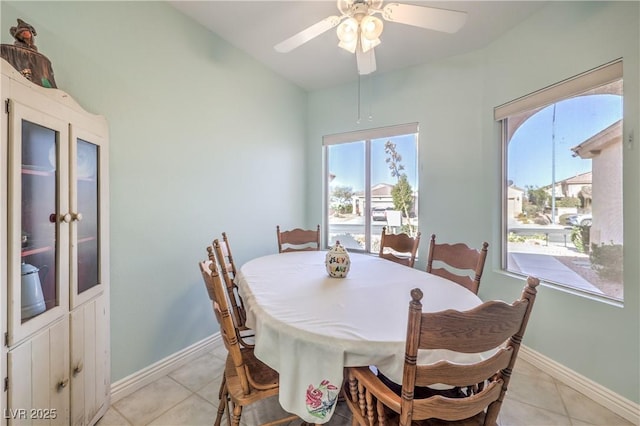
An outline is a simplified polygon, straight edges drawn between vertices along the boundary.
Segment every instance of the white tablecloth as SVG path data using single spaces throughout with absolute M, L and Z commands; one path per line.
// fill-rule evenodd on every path
M 261 257 L 248 262 L 241 267 L 236 282 L 247 309 L 247 325 L 256 331 L 255 353 L 258 358 L 280 373 L 280 403 L 284 409 L 298 415 L 309 423 L 325 423 L 331 418 L 342 381 L 344 367 L 374 365 L 394 382 L 401 383 L 403 365 L 410 290 L 419 287 L 423 292 L 423 312 L 434 312 L 446 309 L 468 310 L 482 303 L 476 295 L 459 285 L 434 275 L 373 256 L 350 252 L 351 268 L 347 278 L 330 278 L 326 272 L 324 263 L 326 252 L 309 251 L 278 254 Z M 443 359 L 463 363 L 473 362 L 485 358 L 486 354 L 466 354 L 432 350 L 419 353 L 418 364 L 428 364 Z

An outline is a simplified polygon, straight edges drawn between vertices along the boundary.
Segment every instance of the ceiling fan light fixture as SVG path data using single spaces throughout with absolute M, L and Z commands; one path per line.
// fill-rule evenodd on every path
M 338 47 L 355 54 L 359 75 L 366 75 L 375 71 L 376 67 L 374 47 L 382 43 L 380 39 L 384 27 L 383 20 L 399 23 L 442 32 L 453 33 L 459 30 L 465 23 L 467 16 L 467 12 L 434 8 L 429 6 L 395 3 L 390 3 L 383 7 L 384 0 L 336 0 L 340 16 L 330 16 L 306 28 L 273 47 L 279 52 L 289 52 L 330 29 L 337 27 L 336 32 L 339 39 Z M 382 19 L 373 16 L 380 13 Z
M 357 46 L 357 39 L 352 40 L 354 41 L 346 42 L 340 41 L 338 44 L 339 47 L 350 52 L 351 53 L 355 53 Z
M 372 41 L 378 39 L 382 33 L 383 29 L 383 21 L 376 17 L 371 15 L 369 15 L 361 19 L 360 25 L 361 33 L 362 37 Z
M 338 27 L 336 31 L 338 37 L 340 41 L 345 43 L 349 43 L 356 40 L 358 35 L 358 29 L 359 25 L 357 20 L 353 18 L 348 18 L 341 23 Z

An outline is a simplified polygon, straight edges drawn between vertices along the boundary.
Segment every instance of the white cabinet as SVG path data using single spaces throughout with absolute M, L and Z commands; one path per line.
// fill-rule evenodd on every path
M 33 85 L 3 60 L 2 67 L 2 94 L 4 111 L 2 131 L 2 170 L 7 172 L 0 191 L 4 198 L 0 218 L 6 218 L 6 228 L 0 226 L 0 234 L 5 235 L 0 252 L 3 256 L 0 295 L 4 341 L 2 361 L 4 383 L 2 424 L 94 424 L 108 407 L 110 383 L 109 326 L 108 127 L 103 117 L 86 112 L 65 92 Z
M 95 417 L 100 411 L 109 396 L 110 389 L 107 375 L 109 371 L 107 337 L 107 312 L 103 297 L 97 297 L 71 312 L 71 350 L 70 354 L 71 376 L 71 424 L 76 425 L 90 424 Z
M 24 425 L 39 424 L 69 424 L 69 353 L 67 344 L 69 340 L 69 324 L 62 319 L 52 325 L 37 333 L 31 338 L 9 351 L 8 356 L 8 371 L 10 379 L 10 391 L 8 395 L 8 407 L 4 413 L 10 424 Z

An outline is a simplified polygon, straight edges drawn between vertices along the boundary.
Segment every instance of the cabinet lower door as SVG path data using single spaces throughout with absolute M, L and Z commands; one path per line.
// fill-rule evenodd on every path
M 9 375 L 8 406 L 5 413 L 10 425 L 69 425 L 69 399 L 70 395 L 69 370 L 69 325 L 67 320 L 61 320 L 9 351 L 7 356 Z
M 106 364 L 108 360 L 106 343 L 107 335 L 106 330 L 107 324 L 104 303 L 104 294 L 74 309 L 71 314 L 71 425 L 85 425 L 94 423 L 97 415 L 105 406 L 108 396 L 108 381 Z

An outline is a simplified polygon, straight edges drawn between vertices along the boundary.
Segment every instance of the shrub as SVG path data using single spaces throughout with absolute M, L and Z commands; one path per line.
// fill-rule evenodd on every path
M 589 248 L 590 236 L 590 226 L 585 226 L 579 225 L 573 227 L 571 233 L 570 238 L 572 242 L 578 251 L 584 253 L 588 253 Z
M 523 242 L 527 239 L 524 238 L 524 236 L 516 234 L 512 232 L 510 232 L 507 238 L 508 242 Z
M 535 218 L 542 209 L 535 205 L 529 204 L 524 207 L 524 212 L 527 218 Z
M 536 242 L 541 241 L 545 241 L 546 239 L 545 235 L 541 234 L 534 234 L 530 235 L 522 234 L 518 234 L 510 232 L 507 237 L 508 242 L 522 242 L 531 241 Z
M 562 197 L 564 198 L 557 199 L 556 202 L 556 207 L 579 207 L 581 204 L 580 199 L 577 197 Z

